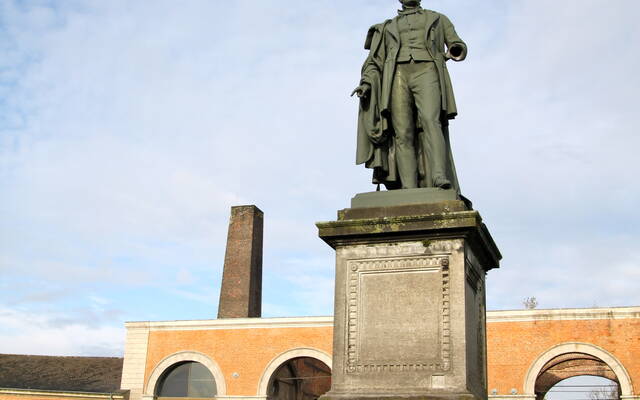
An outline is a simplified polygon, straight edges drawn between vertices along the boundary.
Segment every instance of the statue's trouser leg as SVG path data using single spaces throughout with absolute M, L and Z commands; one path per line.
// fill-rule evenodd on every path
M 416 150 L 414 144 L 415 133 L 414 108 L 414 99 L 408 84 L 409 75 L 407 69 L 410 64 L 405 63 L 397 65 L 392 87 L 390 104 L 392 124 L 395 132 L 395 140 L 396 156 L 398 171 L 403 189 L 417 188 L 417 169 Z
M 446 171 L 446 146 L 440 118 L 441 114 L 441 96 L 439 78 L 435 64 L 431 62 L 415 63 L 416 72 L 410 76 L 409 83 L 423 128 L 420 139 L 420 144 L 431 171 L 431 179 L 427 178 L 428 186 L 441 186 L 450 184 Z

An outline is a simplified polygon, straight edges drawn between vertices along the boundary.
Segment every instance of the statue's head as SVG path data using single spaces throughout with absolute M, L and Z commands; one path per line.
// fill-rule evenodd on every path
M 421 0 L 399 0 L 402 5 L 406 7 L 415 7 L 420 5 Z

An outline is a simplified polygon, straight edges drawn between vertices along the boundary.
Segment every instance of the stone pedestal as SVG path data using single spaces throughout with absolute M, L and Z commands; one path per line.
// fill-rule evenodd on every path
M 501 256 L 478 212 L 470 209 L 469 204 L 459 200 L 445 200 L 434 203 L 417 204 L 413 201 L 401 206 L 351 208 L 338 212 L 338 221 L 318 223 L 319 236 L 336 250 L 336 273 L 332 388 L 322 399 L 328 400 L 385 399 L 487 399 L 485 316 L 485 272 L 498 266 Z

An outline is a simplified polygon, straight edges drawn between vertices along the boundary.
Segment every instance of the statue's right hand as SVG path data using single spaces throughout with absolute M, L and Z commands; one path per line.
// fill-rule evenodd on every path
M 363 83 L 356 88 L 354 90 L 351 95 L 351 96 L 356 95 L 360 98 L 367 98 L 371 90 L 371 86 L 367 83 Z

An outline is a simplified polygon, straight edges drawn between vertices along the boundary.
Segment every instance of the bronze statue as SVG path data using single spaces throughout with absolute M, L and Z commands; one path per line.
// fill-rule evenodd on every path
M 357 163 L 373 169 L 373 183 L 383 184 L 389 189 L 408 189 L 422 187 L 435 187 L 460 191 L 449 141 L 448 122 L 457 115 L 457 111 L 452 87 L 446 64 L 448 60 L 463 61 L 467 54 L 467 47 L 457 34 L 452 23 L 445 15 L 421 8 L 419 0 L 400 0 L 402 8 L 396 17 L 370 27 L 364 46 L 370 52 L 363 66 L 360 84 L 354 91 L 360 98 L 358 125 Z

